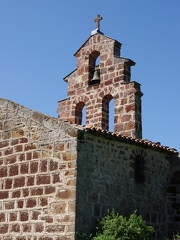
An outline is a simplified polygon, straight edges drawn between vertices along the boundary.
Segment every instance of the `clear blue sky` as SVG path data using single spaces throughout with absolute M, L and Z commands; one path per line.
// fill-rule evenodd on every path
M 144 94 L 142 101 L 143 138 L 154 141 L 160 141 L 162 145 L 173 147 L 180 151 L 180 77 L 179 73 L 180 67 L 180 0 L 153 0 L 149 1 L 143 0 L 93 0 L 89 1 L 83 0 L 0 0 L 0 97 L 12 100 L 34 110 L 42 112 L 49 115 L 57 117 L 57 101 L 67 97 L 67 84 L 61 79 L 76 68 L 76 60 L 73 55 L 76 51 L 86 40 L 90 35 L 91 31 L 95 29 L 94 17 L 98 14 L 103 15 L 103 21 L 101 21 L 101 30 L 104 34 L 117 40 L 123 44 L 121 54 L 123 56 L 131 59 L 136 62 L 136 66 L 132 68 L 132 79 L 142 84 L 142 91 Z

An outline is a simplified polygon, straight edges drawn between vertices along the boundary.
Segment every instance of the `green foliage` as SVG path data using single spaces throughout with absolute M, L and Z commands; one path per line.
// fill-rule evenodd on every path
M 97 226 L 96 228 L 96 232 L 94 238 L 92 235 L 88 236 L 81 234 L 75 239 L 79 240 L 83 239 L 86 240 L 150 240 L 152 239 L 152 235 L 154 231 L 152 227 L 151 226 L 147 226 L 145 222 L 142 218 L 142 217 L 137 215 L 136 211 L 127 218 L 121 215 L 120 215 L 113 210 L 112 212 L 108 212 L 108 214 L 99 221 Z
M 131 214 L 129 218 L 123 217 L 125 216 L 120 215 L 113 210 L 112 212 L 111 212 L 100 221 L 97 227 L 97 232 L 96 237 L 93 238 L 93 240 L 148 240 L 152 239 L 153 228 L 149 226 L 146 225 L 145 221 L 143 221 L 142 217 L 137 215 L 136 211 L 132 214 Z

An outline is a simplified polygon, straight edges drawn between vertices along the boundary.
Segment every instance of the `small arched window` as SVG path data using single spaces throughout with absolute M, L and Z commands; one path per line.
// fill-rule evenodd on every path
M 110 130 L 109 125 L 109 113 L 110 115 L 109 106 L 111 104 L 109 104 L 112 99 L 113 99 L 112 95 L 108 94 L 109 95 L 104 96 L 102 103 L 102 129 L 109 131 Z M 111 111 L 114 111 L 114 109 L 111 109 Z
M 86 125 L 86 106 L 85 104 L 82 110 L 82 122 L 81 123 L 83 126 Z
M 84 123 L 86 122 L 85 117 L 87 116 L 83 116 L 87 114 L 85 113 L 86 109 L 85 104 L 84 102 L 80 102 L 76 105 L 75 114 L 75 123 L 79 125 L 83 124 L 85 125 Z
M 112 98 L 109 102 L 109 129 L 107 129 L 111 132 L 114 132 L 114 98 Z
M 139 183 L 143 183 L 144 181 L 144 162 L 143 158 L 139 155 L 137 157 L 136 155 L 134 166 L 134 176 L 135 182 Z

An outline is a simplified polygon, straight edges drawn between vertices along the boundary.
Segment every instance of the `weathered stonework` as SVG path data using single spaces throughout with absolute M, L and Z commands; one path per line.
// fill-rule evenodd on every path
M 59 123 L 57 119 L 49 117 L 40 113 L 30 110 L 12 102 L 6 100 L 0 99 L 0 137 L 1 139 L 0 146 L 0 233 L 1 239 L 37 239 L 58 240 L 63 239 L 70 240 L 74 239 L 75 215 L 76 175 L 76 162 L 77 158 L 76 149 L 76 140 L 77 130 L 63 123 Z
M 115 209 L 120 213 L 127 216 L 137 209 L 139 214 L 141 214 L 148 224 L 152 225 L 156 230 L 155 239 L 163 239 L 170 233 L 177 232 L 180 226 L 180 212 L 179 185 L 173 193 L 176 193 L 176 203 L 168 201 L 169 193 L 169 189 L 174 188 L 171 182 L 170 171 L 174 172 L 175 163 L 171 154 L 150 149 L 114 139 L 111 137 L 104 138 L 102 134 L 88 132 L 84 131 L 84 139 L 78 142 L 77 182 L 76 215 L 76 231 L 86 230 L 88 233 L 94 226 L 97 219 L 102 217 L 106 213 L 108 209 Z M 135 160 L 136 156 L 142 156 L 144 163 L 144 180 L 141 184 L 135 181 Z M 167 208 L 169 203 L 173 212 L 173 219 Z M 179 163 L 178 157 L 175 164 Z
M 68 99 L 59 101 L 58 112 L 59 119 L 78 124 L 81 124 L 82 118 L 82 110 L 85 105 L 86 107 L 86 125 L 106 130 L 109 130 L 109 101 L 114 98 L 114 132 L 136 138 L 142 138 L 141 107 L 141 98 L 142 94 L 140 89 L 140 85 L 136 82 L 130 82 L 131 72 L 131 66 L 136 64 L 130 59 L 120 57 L 120 50 L 121 44 L 115 40 L 98 33 L 89 38 L 75 54 L 77 61 L 77 69 L 63 79 L 68 83 Z M 93 78 L 93 73 L 96 68 L 96 59 L 100 56 L 100 63 L 99 67 L 100 75 L 100 83 L 98 84 L 92 85 L 91 79 Z
M 166 148 L 160 147 L 158 143 L 154 144 L 133 140 L 102 131 L 76 127 L 39 113 L 7 100 L 0 99 L 0 187 L 0 229 L 1 239 L 18 240 L 32 239 L 41 240 L 71 240 L 75 239 L 75 231 L 91 232 L 97 220 L 105 214 L 107 210 L 114 208 L 122 214 L 127 215 L 131 213 L 136 209 L 148 223 L 154 226 L 156 230 L 156 239 L 162 239 L 178 230 L 180 226 L 180 219 L 179 176 L 180 168 L 179 159 L 173 150 Z M 135 181 L 135 160 L 137 156 L 142 156 L 144 176 L 142 184 Z

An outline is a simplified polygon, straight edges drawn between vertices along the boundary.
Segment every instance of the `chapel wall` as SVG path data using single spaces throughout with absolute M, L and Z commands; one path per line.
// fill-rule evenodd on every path
M 164 153 L 151 149 L 145 148 L 110 138 L 105 138 L 100 136 L 96 136 L 86 133 L 84 136 L 84 140 L 79 141 L 78 148 L 78 155 L 77 190 L 77 207 L 76 230 L 78 231 L 83 230 L 89 232 L 93 229 L 98 219 L 107 213 L 108 209 L 112 210 L 113 208 L 118 212 L 126 216 L 132 213 L 137 209 L 137 213 L 141 215 L 146 222 L 154 227 L 156 232 L 156 239 L 163 239 L 168 233 L 168 228 L 167 221 L 168 217 L 166 209 L 167 209 L 167 199 L 168 173 L 169 173 L 171 157 Z M 144 182 L 140 183 L 135 181 L 134 169 L 136 156 L 142 156 L 144 163 Z

